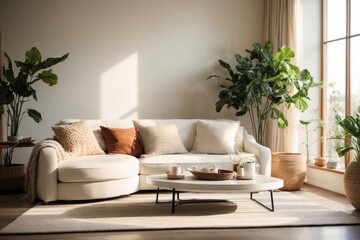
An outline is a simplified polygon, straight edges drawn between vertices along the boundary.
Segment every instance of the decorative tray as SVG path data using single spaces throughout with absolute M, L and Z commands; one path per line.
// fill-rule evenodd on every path
M 233 178 L 235 173 L 234 171 L 228 170 L 219 169 L 218 172 L 219 173 L 209 173 L 197 171 L 190 171 L 193 175 L 199 179 L 204 180 L 229 180 Z

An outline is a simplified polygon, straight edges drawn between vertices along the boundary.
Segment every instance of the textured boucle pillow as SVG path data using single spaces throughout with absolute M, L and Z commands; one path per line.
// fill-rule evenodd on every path
M 154 126 L 138 126 L 139 131 L 142 144 L 144 148 L 145 155 L 141 156 L 144 157 L 153 155 L 170 154 L 186 153 L 188 152 L 181 140 L 179 136 L 178 131 L 176 125 L 158 125 Z
M 53 126 L 52 129 L 55 134 L 56 140 L 63 146 L 64 150 L 72 156 L 78 156 L 91 155 L 104 154 L 104 151 L 100 147 L 96 139 L 92 129 L 90 125 L 89 125 L 87 121 L 78 121 L 80 122 L 69 123 L 71 124 L 57 125 Z
M 196 124 L 196 135 L 194 144 L 193 148 L 193 152 L 215 154 L 231 154 L 242 151 L 243 137 L 243 128 L 239 126 L 240 122 L 236 121 L 226 121 L 204 120 L 199 120 Z
M 126 154 L 138 157 L 143 153 L 143 148 L 142 148 L 138 134 L 135 128 L 109 128 L 104 126 L 100 126 L 102 134 L 104 138 L 107 149 L 109 154 Z

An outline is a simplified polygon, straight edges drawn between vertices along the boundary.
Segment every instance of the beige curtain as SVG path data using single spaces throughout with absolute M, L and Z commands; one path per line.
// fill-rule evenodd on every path
M 302 0 L 265 0 L 264 27 L 263 38 L 263 42 L 270 41 L 273 43 L 275 51 L 285 45 L 289 46 L 293 50 L 295 51 L 295 57 L 294 64 L 301 66 L 302 39 Z M 283 106 L 278 107 L 283 111 L 290 125 L 285 129 L 279 129 L 275 120 L 268 121 L 265 141 L 265 145 L 269 147 L 274 152 L 298 152 L 300 139 L 299 136 L 300 127 L 299 120 L 299 111 L 294 107 L 287 109 Z

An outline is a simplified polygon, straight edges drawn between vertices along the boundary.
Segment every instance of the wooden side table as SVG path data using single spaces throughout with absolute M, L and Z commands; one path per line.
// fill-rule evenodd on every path
M 27 147 L 32 147 L 35 145 L 34 142 L 35 140 L 30 139 L 32 138 L 28 138 L 15 142 L 10 142 L 8 141 L 0 142 L 0 149 L 2 149 L 4 158 L 4 164 L 6 165 L 10 165 L 12 158 L 13 153 L 16 148 Z

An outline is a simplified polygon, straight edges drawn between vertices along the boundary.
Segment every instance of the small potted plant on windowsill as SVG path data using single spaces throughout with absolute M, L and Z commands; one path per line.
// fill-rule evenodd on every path
M 14 147 L 13 143 L 17 143 L 23 138 L 18 135 L 21 122 L 25 114 L 26 114 L 36 122 L 39 123 L 42 119 L 41 115 L 37 110 L 25 108 L 25 104 L 33 98 L 36 102 L 37 100 L 36 90 L 33 87 L 34 84 L 41 81 L 51 86 L 57 84 L 58 77 L 52 70 L 50 67 L 67 59 L 69 53 L 66 54 L 58 58 L 48 58 L 43 61 L 40 52 L 35 46 L 25 53 L 25 61 L 15 61 L 15 64 L 18 69 L 17 76 L 14 71 L 11 59 L 10 58 L 7 53 L 4 53 L 7 61 L 7 65 L 3 66 L 3 79 L 0 75 L 0 116 L 4 116 L 5 112 L 7 115 L 8 135 L 9 145 L 4 155 L 4 165 L 0 166 L 0 191 L 4 190 L 16 190 L 23 187 L 21 181 L 23 181 L 24 175 L 24 168 L 23 164 L 12 164 L 12 158 Z M 19 179 L 19 183 L 12 187 L 10 186 L 14 185 L 16 179 Z M 29 139 L 30 144 L 32 142 L 31 138 L 27 138 L 23 140 Z
M 309 131 L 313 131 L 316 132 L 322 125 L 323 127 L 323 120 L 317 118 L 313 118 L 309 120 L 300 120 L 300 124 L 304 126 L 305 130 L 305 141 L 302 143 L 305 145 L 306 151 L 306 157 L 308 165 L 310 162 L 311 164 L 310 153 L 310 147 L 319 140 L 321 139 L 321 137 L 317 137 L 313 140 L 310 141 L 309 138 Z M 315 158 L 315 165 L 318 166 L 323 166 L 326 164 L 321 161 L 324 160 L 320 157 L 316 157 L 318 158 Z M 313 113 L 318 114 L 318 109 L 315 109 Z M 315 124 L 315 126 L 312 125 Z M 327 160 L 325 159 L 324 159 L 325 161 Z

